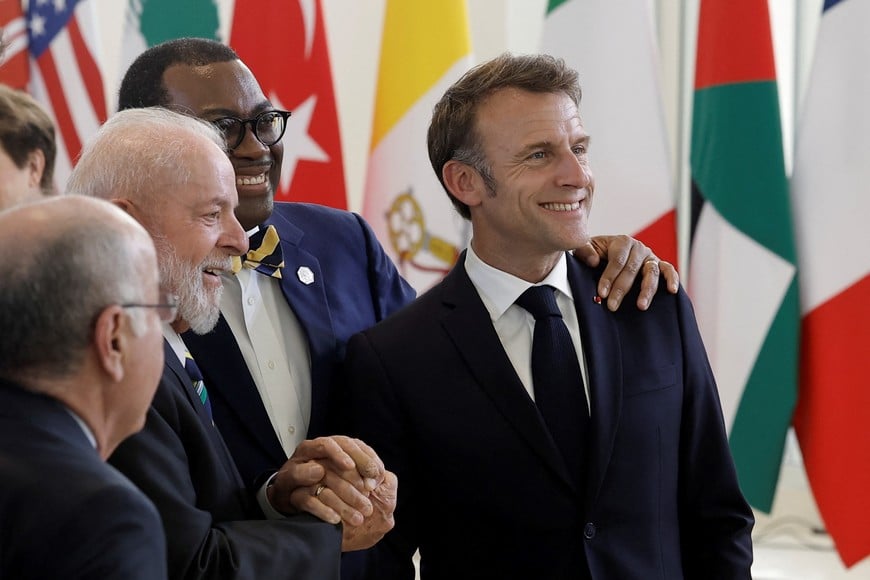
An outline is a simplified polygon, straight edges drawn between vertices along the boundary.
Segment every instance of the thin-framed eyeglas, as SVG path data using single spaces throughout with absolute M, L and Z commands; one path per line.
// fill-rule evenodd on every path
M 216 119 L 211 121 L 223 134 L 230 150 L 237 148 L 242 142 L 245 136 L 245 128 L 249 125 L 254 135 L 260 143 L 267 147 L 275 144 L 281 139 L 286 129 L 287 120 L 291 115 L 291 111 L 271 110 L 263 112 L 252 118 L 245 119 L 229 116 Z
M 164 322 L 171 322 L 175 320 L 178 310 L 178 298 L 173 294 L 161 291 L 157 303 L 129 303 L 119 304 L 123 308 L 152 308 L 156 309 L 160 320 Z

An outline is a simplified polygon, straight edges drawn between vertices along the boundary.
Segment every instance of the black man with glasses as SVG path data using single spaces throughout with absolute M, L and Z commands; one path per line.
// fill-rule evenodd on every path
M 174 313 L 172 299 L 159 291 L 156 251 L 149 235 L 136 221 L 109 202 L 71 195 L 49 198 L 0 212 L 0 258 L 5 268 L 0 287 L 0 436 L 0 578 L 98 578 L 114 580 L 159 580 L 167 577 L 165 543 L 160 517 L 152 502 L 123 475 L 104 461 L 122 441 L 142 429 L 163 365 L 161 322 Z

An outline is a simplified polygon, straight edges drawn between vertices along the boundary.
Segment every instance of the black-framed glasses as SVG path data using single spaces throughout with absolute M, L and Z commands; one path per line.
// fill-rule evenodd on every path
M 175 320 L 178 312 L 178 298 L 173 294 L 164 291 L 160 291 L 159 297 L 157 303 L 124 303 L 119 305 L 123 308 L 152 308 L 156 309 L 161 321 L 166 322 L 171 322 Z
M 242 142 L 245 136 L 245 127 L 250 125 L 252 132 L 259 142 L 268 147 L 278 142 L 282 137 L 286 129 L 287 120 L 291 115 L 291 111 L 271 110 L 263 112 L 252 118 L 245 119 L 229 116 L 216 119 L 211 121 L 223 134 L 230 150 L 237 148 Z

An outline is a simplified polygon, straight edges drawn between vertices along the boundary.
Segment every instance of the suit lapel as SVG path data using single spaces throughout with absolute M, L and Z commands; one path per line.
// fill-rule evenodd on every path
M 245 489 L 233 459 L 219 431 L 214 425 L 199 397 L 194 390 L 192 381 L 168 341 L 164 340 L 164 356 L 165 364 L 163 380 L 176 382 L 180 387 L 188 402 L 193 408 L 212 442 L 213 448 L 227 474 L 239 489 Z
M 228 424 L 222 421 L 224 415 L 234 414 L 238 417 L 240 426 L 248 431 L 273 461 L 274 465 L 280 465 L 286 459 L 286 455 L 275 433 L 257 388 L 244 362 L 244 358 L 228 324 L 222 313 L 214 330 L 206 335 L 196 335 L 190 332 L 184 334 L 184 339 L 206 378 L 206 387 L 212 400 L 216 421 L 220 428 L 226 428 Z M 222 378 L 209 382 L 211 376 Z
M 212 422 L 201 400 L 194 390 L 192 380 L 181 364 L 175 352 L 170 345 L 164 338 L 164 358 L 166 371 L 170 373 L 180 386 L 182 391 L 189 402 L 204 425 L 210 426 Z
M 567 485 L 573 485 L 557 449 L 534 403 L 529 396 L 515 372 L 493 327 L 488 312 L 464 269 L 464 254 L 442 284 L 444 312 L 441 324 L 479 386 L 484 390 L 493 404 L 520 436 Z
M 610 460 L 618 426 L 622 402 L 622 374 L 620 362 L 622 358 L 617 326 L 605 304 L 593 300 L 597 295 L 597 278 L 602 269 L 590 270 L 580 266 L 576 259 L 568 256 L 568 275 L 578 316 L 583 350 L 588 368 L 592 425 L 588 464 L 590 475 L 588 479 L 588 499 L 593 502 L 597 496 Z M 632 307 L 624 303 L 623 308 Z
M 319 260 L 300 246 L 304 234 L 301 230 L 274 211 L 267 223 L 275 225 L 280 235 L 285 264 L 281 281 L 282 293 L 299 321 L 307 336 L 311 361 L 312 401 L 310 431 L 317 431 L 317 426 L 325 424 L 328 413 L 328 406 L 334 371 L 337 361 L 336 347 L 339 343 L 334 328 Z

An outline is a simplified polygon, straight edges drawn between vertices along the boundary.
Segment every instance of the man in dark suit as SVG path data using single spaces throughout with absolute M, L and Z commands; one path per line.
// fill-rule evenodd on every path
M 160 320 L 170 315 L 173 307 L 159 291 L 155 249 L 146 231 L 127 215 L 107 202 L 69 195 L 0 212 L 0 259 L 5 267 L 0 286 L 0 474 L 0 577 L 22 579 L 158 579 L 166 577 L 165 543 L 155 506 L 105 459 L 122 440 L 142 428 L 148 407 L 156 388 L 162 364 Z
M 223 137 L 212 125 L 165 109 L 140 109 L 120 112 L 109 119 L 85 147 L 68 183 L 68 190 L 109 199 L 135 217 L 151 234 L 156 245 L 162 285 L 178 296 L 178 315 L 163 327 L 165 364 L 163 374 L 143 431 L 122 444 L 109 459 L 153 500 L 160 512 L 167 540 L 169 569 L 172 578 L 338 578 L 342 532 L 338 527 L 305 514 L 266 520 L 263 509 L 243 485 L 235 465 L 210 415 L 208 385 L 195 375 L 181 332 L 208 332 L 217 320 L 222 286 L 220 273 L 231 270 L 231 258 L 247 250 L 247 239 L 233 212 L 238 203 L 233 170 L 225 154 Z M 352 457 L 345 457 L 344 469 L 351 470 L 355 465 Z
M 404 310 L 350 340 L 346 358 L 357 434 L 373 446 L 401 482 L 394 528 L 375 549 L 379 564 L 373 579 L 414 578 L 412 555 L 419 548 L 422 578 L 675 579 L 750 579 L 752 513 L 739 490 L 714 381 L 686 293 L 658 295 L 647 312 L 604 309 L 595 284 L 601 270 L 585 266 L 565 252 L 585 242 L 594 184 L 587 157 L 589 141 L 578 112 L 580 94 L 577 73 L 550 56 L 501 56 L 473 69 L 449 89 L 434 110 L 429 132 L 430 160 L 456 208 L 473 223 L 471 247 L 445 280 Z M 539 312 L 535 296 L 548 306 Z

